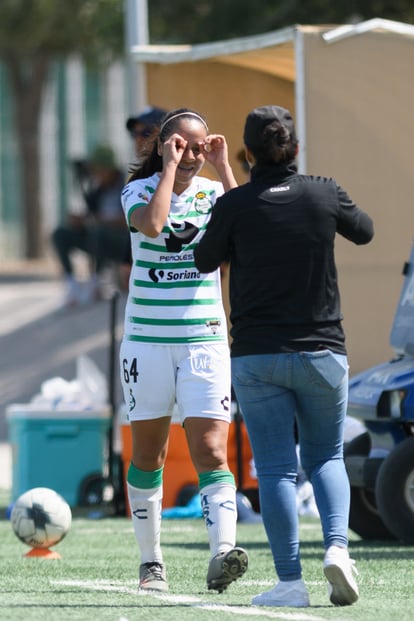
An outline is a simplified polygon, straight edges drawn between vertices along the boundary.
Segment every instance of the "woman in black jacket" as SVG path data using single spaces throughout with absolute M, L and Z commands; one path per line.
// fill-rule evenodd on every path
M 230 298 L 232 331 L 232 382 L 249 433 L 259 482 L 260 506 L 279 581 L 274 588 L 253 598 L 254 605 L 305 607 L 309 605 L 309 596 L 302 575 L 299 546 L 296 489 L 297 468 L 295 423 L 298 427 L 301 463 L 313 487 L 322 525 L 325 549 L 324 568 L 331 602 L 336 605 L 351 605 L 359 596 L 354 574 L 354 565 L 348 554 L 348 523 L 350 492 L 343 457 L 343 427 L 347 409 L 348 369 L 334 254 L 334 241 L 337 233 L 357 244 L 367 244 L 373 237 L 372 219 L 359 209 L 334 179 L 298 174 L 295 164 L 298 146 L 293 120 L 288 110 L 274 105 L 256 108 L 247 116 L 244 132 L 246 158 L 251 168 L 251 182 L 228 192 L 218 199 L 205 234 L 195 251 L 195 262 L 200 272 L 209 272 L 225 261 L 230 261 Z

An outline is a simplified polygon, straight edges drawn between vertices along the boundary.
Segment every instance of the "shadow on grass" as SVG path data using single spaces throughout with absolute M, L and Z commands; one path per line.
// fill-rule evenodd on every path
M 354 560 L 371 558 L 377 560 L 381 559 L 398 560 L 412 559 L 413 553 L 413 546 L 405 545 L 397 541 L 366 541 L 363 540 L 350 543 L 350 551 L 351 555 Z M 302 542 L 300 545 L 302 559 L 320 559 L 323 552 L 323 544 L 321 539 Z M 271 552 L 267 541 L 250 541 L 245 537 L 239 537 L 238 544 L 250 552 L 255 551 L 266 551 Z M 204 542 L 186 542 L 184 547 L 188 550 L 193 550 L 198 551 L 205 550 L 207 544 Z M 165 541 L 164 547 L 182 549 L 184 543 L 180 542 L 171 542 Z

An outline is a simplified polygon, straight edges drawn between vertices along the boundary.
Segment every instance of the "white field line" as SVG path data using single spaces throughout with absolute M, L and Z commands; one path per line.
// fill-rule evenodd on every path
M 133 594 L 137 594 L 136 580 L 134 583 L 136 588 L 134 588 L 119 584 L 114 584 L 113 581 L 107 580 L 92 581 L 72 580 L 52 580 L 49 582 L 53 585 L 60 586 L 81 587 L 96 591 L 120 592 L 124 593 Z
M 309 612 L 286 612 L 264 609 L 258 607 L 244 606 L 237 606 L 214 604 L 203 602 L 200 598 L 188 595 L 159 594 L 151 593 L 141 593 L 137 591 L 136 582 L 134 588 L 128 586 L 124 584 L 116 584 L 112 581 L 108 580 L 82 581 L 70 580 L 51 580 L 51 585 L 77 587 L 98 591 L 118 592 L 132 594 L 146 597 L 150 596 L 156 599 L 173 604 L 184 605 L 202 610 L 222 612 L 230 612 L 235 615 L 240 615 L 273 619 L 279 619 L 287 621 L 326 621 L 326 620 Z M 118 621 L 129 621 L 123 617 Z
M 311 614 L 299 612 L 298 613 L 280 612 L 276 612 L 256 607 L 239 607 L 222 605 L 202 604 L 196 608 L 212 611 L 228 612 L 237 615 L 251 616 L 255 618 L 259 617 L 273 619 L 280 619 L 288 621 L 326 621 L 325 619 Z

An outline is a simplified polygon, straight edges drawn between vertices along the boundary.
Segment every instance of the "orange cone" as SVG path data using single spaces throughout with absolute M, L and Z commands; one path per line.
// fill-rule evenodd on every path
M 46 548 L 33 548 L 23 556 L 30 558 L 41 558 L 49 560 L 62 559 L 61 555 L 57 552 Z

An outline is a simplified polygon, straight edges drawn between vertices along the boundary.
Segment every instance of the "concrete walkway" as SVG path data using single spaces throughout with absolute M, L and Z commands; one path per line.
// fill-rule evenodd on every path
M 108 380 L 111 367 L 111 315 L 114 305 L 109 299 L 73 310 L 62 310 L 62 285 L 54 263 L 50 261 L 33 262 L 12 262 L 0 264 L 0 488 L 10 489 L 11 485 L 11 450 L 8 442 L 7 407 L 12 404 L 29 403 L 40 391 L 42 384 L 51 378 L 60 377 L 68 381 L 75 379 L 77 358 L 81 355 L 86 355 L 92 359 Z M 115 336 L 117 344 L 122 334 L 125 295 L 121 295 L 115 304 Z M 115 403 L 121 403 L 121 390 L 118 375 L 117 358 L 115 354 Z

